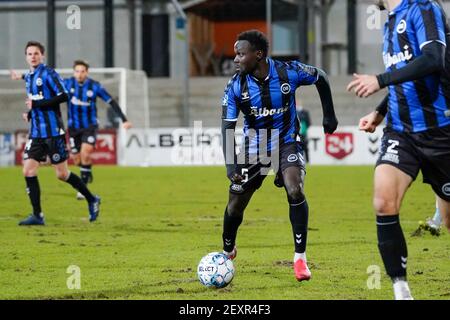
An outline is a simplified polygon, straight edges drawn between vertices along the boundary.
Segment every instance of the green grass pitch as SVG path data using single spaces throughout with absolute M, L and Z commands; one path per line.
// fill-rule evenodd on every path
M 17 222 L 31 212 L 20 168 L 0 168 L 0 299 L 291 299 L 393 299 L 392 288 L 379 256 L 376 241 L 376 229 L 371 204 L 373 168 L 369 166 L 344 167 L 312 166 L 308 168 L 306 190 L 310 211 L 307 255 L 312 273 L 312 281 L 299 283 L 294 278 L 292 269 L 293 243 L 284 191 L 273 186 L 273 176 L 269 176 L 248 207 L 237 240 L 239 252 L 235 261 L 236 275 L 230 286 L 220 290 L 204 288 L 197 279 L 196 268 L 202 256 L 212 251 L 221 250 L 222 217 L 227 198 L 228 185 L 222 167 L 166 168 L 129 168 L 96 166 L 94 170 L 94 182 L 90 189 L 102 196 L 101 214 L 97 222 L 89 223 L 86 202 L 75 200 L 75 191 L 69 186 L 56 180 L 52 168 L 41 168 L 39 174 L 46 227 L 18 227 Z M 421 237 L 410 237 L 411 232 L 417 228 L 418 221 L 434 214 L 434 196 L 429 186 L 422 184 L 420 177 L 405 197 L 401 218 L 409 250 L 409 280 L 413 296 L 417 299 L 450 299 L 450 236 L 445 230 L 439 239 L 428 234 Z M 367 268 L 373 264 L 381 267 L 381 288 L 369 290 Z M 67 287 L 69 265 L 77 265 L 81 271 L 81 288 L 72 290 Z

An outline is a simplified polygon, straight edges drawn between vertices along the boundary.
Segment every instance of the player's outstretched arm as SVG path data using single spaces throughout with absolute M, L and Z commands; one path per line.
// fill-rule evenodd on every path
M 431 74 L 445 70 L 445 53 L 446 47 L 440 42 L 435 41 L 425 45 L 422 49 L 422 55 L 418 57 L 409 63 L 403 68 L 381 74 L 377 76 L 377 79 L 381 88 L 388 86 L 419 79 Z
M 100 85 L 99 86 L 97 90 L 98 90 L 98 96 L 104 101 L 109 104 L 117 115 L 121 118 L 122 122 L 122 127 L 126 130 L 130 129 L 132 127 L 132 123 L 129 121 L 119 105 L 116 100 L 112 98 L 110 94 L 107 92 L 105 88 Z
M 373 75 L 364 75 L 354 74 L 354 80 L 346 87 L 349 92 L 353 90 L 358 97 L 366 98 L 377 92 L 383 88 L 388 86 L 419 79 L 431 74 L 438 72 L 443 71 L 445 67 L 445 47 L 441 42 L 433 41 L 426 45 L 422 49 L 422 55 L 413 60 L 404 67 L 390 72 L 386 72 L 377 76 Z
M 128 129 L 132 127 L 132 123 L 130 122 L 122 111 L 122 110 L 117 102 L 113 99 L 111 99 L 111 100 L 109 103 L 113 109 L 119 116 L 121 118 L 123 125 L 122 123 L 123 128 L 127 130 Z
M 315 84 L 317 89 L 320 96 L 322 106 L 323 114 L 323 124 L 324 132 L 330 134 L 336 130 L 338 125 L 338 121 L 335 114 L 334 107 L 330 85 L 328 79 L 328 77 L 325 72 L 320 69 L 316 69 L 318 70 L 318 79 Z
M 23 80 L 24 78 L 24 74 L 20 74 L 18 73 L 14 70 L 10 70 L 10 76 L 12 80 Z

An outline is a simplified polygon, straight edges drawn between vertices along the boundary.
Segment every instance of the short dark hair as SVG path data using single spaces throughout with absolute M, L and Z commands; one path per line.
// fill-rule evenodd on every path
M 89 65 L 86 61 L 82 60 L 75 60 L 73 64 L 73 66 L 74 70 L 76 66 L 81 65 L 85 67 L 87 71 L 88 69 L 89 71 Z
M 28 41 L 25 48 L 25 55 L 27 50 L 30 47 L 38 47 L 42 55 L 43 54 L 45 53 L 45 48 L 40 42 L 36 41 Z
M 264 33 L 263 33 L 258 30 L 250 30 L 242 32 L 238 35 L 237 40 L 240 41 L 246 40 L 247 41 L 251 44 L 253 50 L 260 50 L 263 52 L 264 56 L 267 56 L 269 47 L 269 42 L 267 38 Z

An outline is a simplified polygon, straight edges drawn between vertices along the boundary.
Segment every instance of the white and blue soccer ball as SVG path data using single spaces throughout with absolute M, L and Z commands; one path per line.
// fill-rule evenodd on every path
M 207 287 L 223 288 L 227 286 L 233 280 L 235 272 L 235 268 L 232 260 L 228 258 L 225 254 L 217 252 L 212 252 L 203 257 L 200 262 L 197 269 L 198 278 L 203 285 Z

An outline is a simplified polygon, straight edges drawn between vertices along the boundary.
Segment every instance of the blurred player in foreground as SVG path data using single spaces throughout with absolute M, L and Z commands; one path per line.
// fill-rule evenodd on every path
M 387 110 L 386 122 L 380 155 L 376 166 L 373 204 L 376 212 L 378 247 L 387 272 L 393 282 L 395 300 L 413 300 L 407 280 L 407 246 L 400 223 L 399 216 L 402 199 L 421 169 L 425 183 L 431 184 L 438 200 L 438 206 L 445 225 L 450 231 L 450 54 L 447 44 L 450 39 L 450 32 L 443 9 L 435 1 L 423 0 L 385 0 L 378 3 L 381 9 L 389 9 L 388 21 L 385 26 L 383 57 L 386 68 L 386 72 L 377 76 L 355 74 L 355 78 L 347 87 L 348 91 L 354 90 L 358 97 L 367 97 L 388 86 L 388 95 L 374 112 L 361 119 L 360 129 L 367 131 L 381 122 L 384 116 L 383 110 Z

